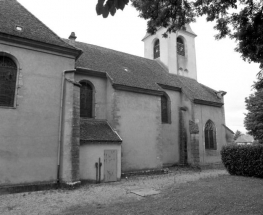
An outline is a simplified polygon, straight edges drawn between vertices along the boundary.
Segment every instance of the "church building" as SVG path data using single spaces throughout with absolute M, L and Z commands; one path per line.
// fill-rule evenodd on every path
M 225 91 L 217 91 L 198 82 L 197 77 L 195 42 L 196 35 L 187 24 L 186 29 L 169 34 L 167 39 L 161 36 L 167 29 L 161 28 L 153 35 L 147 35 L 143 38 L 144 46 L 144 58 L 77 41 L 73 32 L 68 39 L 60 38 L 26 9 L 16 0 L 0 0 L 0 169 L 0 187 L 10 186 L 60 183 L 73 184 L 81 181 L 104 182 L 120 180 L 121 173 L 153 169 L 159 169 L 177 164 L 199 166 L 221 162 L 220 151 L 229 139 L 225 123 L 224 100 Z

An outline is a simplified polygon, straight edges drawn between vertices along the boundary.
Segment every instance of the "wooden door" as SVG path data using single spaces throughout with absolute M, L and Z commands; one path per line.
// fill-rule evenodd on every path
M 117 150 L 104 150 L 104 181 L 107 182 L 117 181 Z

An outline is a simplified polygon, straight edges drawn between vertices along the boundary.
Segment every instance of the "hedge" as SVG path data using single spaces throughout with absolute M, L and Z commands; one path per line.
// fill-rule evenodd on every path
M 232 175 L 237 175 L 263 178 L 263 145 L 227 145 L 222 148 L 221 153 L 221 158 L 224 165 L 228 172 Z

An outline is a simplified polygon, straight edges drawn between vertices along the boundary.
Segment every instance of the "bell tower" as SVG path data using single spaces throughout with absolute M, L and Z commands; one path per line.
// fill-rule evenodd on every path
M 170 73 L 175 74 L 182 76 L 191 78 L 197 80 L 196 58 L 195 43 L 195 37 L 197 36 L 192 30 L 189 25 L 186 25 L 186 30 L 179 30 L 175 33 L 168 34 L 168 38 L 163 38 L 162 36 L 166 31 L 166 29 L 162 27 L 158 29 L 158 31 L 153 35 L 147 34 L 142 40 L 144 43 L 144 57 L 149 59 L 153 59 L 159 61 Z

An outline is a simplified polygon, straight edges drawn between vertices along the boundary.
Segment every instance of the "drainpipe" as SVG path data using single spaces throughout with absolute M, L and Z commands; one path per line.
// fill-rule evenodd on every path
M 63 117 L 62 119 L 63 110 L 64 94 L 65 76 L 66 73 L 73 73 L 77 71 L 74 69 L 72 70 L 67 70 L 63 71 L 62 76 L 61 89 L 60 106 L 59 123 L 59 130 L 58 147 L 58 153 L 57 158 L 58 156 L 57 163 L 57 184 L 60 184 L 60 163 L 61 153 L 62 137 L 61 139 L 62 133 L 62 123 Z

